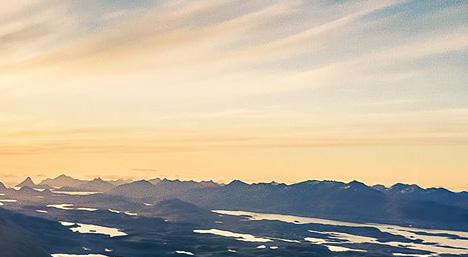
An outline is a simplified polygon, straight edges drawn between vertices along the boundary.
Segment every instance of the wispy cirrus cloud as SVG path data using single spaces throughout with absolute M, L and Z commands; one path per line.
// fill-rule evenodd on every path
M 157 159 L 169 167 L 185 164 L 177 158 L 189 160 L 195 169 L 216 169 L 217 161 L 199 153 L 207 152 L 228 164 L 245 168 L 249 165 L 279 171 L 274 162 L 291 158 L 308 170 L 308 158 L 321 154 L 316 149 L 373 149 L 366 152 L 369 157 L 381 148 L 386 150 L 382 163 L 392 164 L 392 156 L 402 152 L 387 150 L 404 144 L 416 146 L 438 160 L 437 165 L 425 166 L 428 170 L 463 162 L 435 149 L 450 148 L 454 156 L 461 156 L 466 146 L 467 68 L 468 35 L 466 20 L 468 9 L 465 1 L 362 0 L 358 1 L 305 0 L 283 1 L 254 0 L 250 1 L 179 0 L 175 1 L 78 1 L 34 0 L 0 4 L 0 121 L 1 155 L 8 168 L 25 167 L 30 159 L 43 166 L 63 169 L 77 158 L 82 165 L 99 164 L 101 168 L 117 163 L 101 156 L 118 155 L 119 161 L 140 162 L 142 167 L 153 167 Z M 338 150 L 330 159 L 348 160 L 345 154 Z M 141 166 L 128 162 L 127 170 Z M 234 155 L 243 158 L 233 162 Z M 49 158 L 32 158 L 41 155 Z

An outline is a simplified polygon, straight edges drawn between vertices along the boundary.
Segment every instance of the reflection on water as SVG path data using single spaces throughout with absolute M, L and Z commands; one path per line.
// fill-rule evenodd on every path
M 423 251 L 435 254 L 468 254 L 468 232 L 441 230 L 423 229 L 411 227 L 405 227 L 393 225 L 360 223 L 346 222 L 315 218 L 304 217 L 288 215 L 273 214 L 238 211 L 212 210 L 213 212 L 224 215 L 243 216 L 250 220 L 256 221 L 261 220 L 267 220 L 278 221 L 296 224 L 320 224 L 336 226 L 359 227 L 371 227 L 376 228 L 382 232 L 405 237 L 414 242 L 379 242 L 376 238 L 333 231 L 311 231 L 309 232 L 325 234 L 327 239 L 308 237 L 304 240 L 317 244 L 325 245 L 332 251 L 342 251 L 357 250 L 345 247 L 342 245 L 338 246 L 335 244 L 358 244 L 363 243 L 378 244 L 396 247 L 402 247 L 406 249 Z M 404 256 L 400 253 L 396 250 L 395 256 Z M 461 237 L 460 239 L 456 239 L 450 238 L 450 236 Z M 340 240 L 344 242 L 336 242 L 336 239 Z M 427 254 L 420 256 L 428 256 Z M 413 253 L 412 256 L 417 256 Z M 331 241 L 328 239 L 335 239 Z
M 325 244 L 329 241 L 321 238 L 319 238 L 307 237 L 303 240 L 316 244 Z
M 218 214 L 226 215 L 239 216 L 245 216 L 252 220 L 265 220 L 280 221 L 289 223 L 300 224 L 309 224 L 314 223 L 319 224 L 339 226 L 343 226 L 362 227 L 363 224 L 330 220 L 317 218 L 304 217 L 288 215 L 275 214 L 259 213 L 243 211 L 238 211 L 216 210 L 211 211 Z
M 196 230 L 192 231 L 195 233 L 206 234 L 210 234 L 227 237 L 231 237 L 241 241 L 254 242 L 271 242 L 272 240 L 265 238 L 256 237 L 252 235 L 248 234 L 235 233 L 235 232 L 228 231 L 216 229 L 211 229 L 207 230 Z
M 120 214 L 121 212 L 117 210 L 112 209 L 108 209 L 109 212 Z
M 193 252 L 183 251 L 176 251 L 177 255 L 178 254 L 193 255 L 192 256 L 196 254 L 191 253 Z
M 136 216 L 139 214 L 137 213 L 136 213 L 128 211 L 121 211 L 113 209 L 108 209 L 109 212 L 115 213 L 119 214 L 122 213 L 128 216 Z
M 354 249 L 342 246 L 332 245 L 333 244 L 337 244 L 337 242 L 335 241 L 331 241 L 327 239 L 319 238 L 307 237 L 303 240 L 316 244 L 319 244 L 324 246 L 328 248 L 331 251 L 336 252 L 355 251 L 362 252 L 366 252 L 365 250 L 359 249 Z
M 52 257 L 109 257 L 109 256 L 98 254 L 51 254 Z
M 5 202 L 6 203 L 16 203 L 17 201 L 18 200 L 10 199 L 0 199 L 0 206 L 3 206 Z
M 60 222 L 63 226 L 70 227 L 70 229 L 74 232 L 82 233 L 87 234 L 100 234 L 107 235 L 111 237 L 125 236 L 128 235 L 120 230 L 120 229 L 102 226 L 90 224 L 75 223 L 69 222 L 60 221 Z
M 466 232 L 439 230 L 434 230 L 405 227 L 390 225 L 372 224 L 380 230 L 380 231 L 403 236 L 407 238 L 418 239 L 427 244 L 411 243 L 391 242 L 387 243 L 388 245 L 397 246 L 401 245 L 408 248 L 427 251 L 440 254 L 468 254 L 468 233 Z M 418 232 L 437 234 L 445 234 L 459 236 L 465 239 L 454 239 L 439 235 L 426 235 L 418 234 Z M 451 249 L 447 247 L 453 247 Z
M 394 253 L 391 255 L 396 256 L 411 257 L 430 257 L 435 255 L 429 254 L 412 254 L 398 253 Z
M 87 195 L 91 195 L 101 193 L 103 192 L 91 192 L 75 191 L 58 191 L 52 190 L 53 193 L 57 194 L 74 195 L 83 196 Z
M 72 207 L 75 205 L 71 204 L 54 204 L 50 205 L 47 205 L 46 207 L 59 209 L 66 210 L 72 210 L 89 211 L 95 211 L 99 210 L 95 208 L 77 207 Z
M 353 249 L 341 246 L 326 245 L 330 251 L 335 252 L 344 252 L 351 251 L 366 252 L 365 250 Z

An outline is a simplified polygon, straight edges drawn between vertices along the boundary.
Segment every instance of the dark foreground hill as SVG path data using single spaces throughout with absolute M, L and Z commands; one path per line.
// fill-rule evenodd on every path
M 50 257 L 46 246 L 57 245 L 66 245 L 66 240 L 63 240 L 64 236 L 71 234 L 67 231 L 56 222 L 46 220 L 27 216 L 16 213 L 0 208 L 0 256 L 11 257 Z
M 216 215 L 210 211 L 199 207 L 193 204 L 182 201 L 178 199 L 170 199 L 158 202 L 153 205 L 148 206 L 139 212 L 142 213 L 140 214 L 155 217 L 160 217 L 170 221 L 179 222 L 194 222 L 196 223 L 204 221 L 213 220 Z

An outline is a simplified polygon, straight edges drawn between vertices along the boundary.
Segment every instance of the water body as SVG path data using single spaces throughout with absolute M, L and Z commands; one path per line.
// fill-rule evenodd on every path
M 391 255 L 396 256 L 402 256 L 407 257 L 405 256 L 412 257 L 430 257 L 434 255 L 430 254 L 427 255 L 423 254 L 412 254 L 398 253 L 394 253 Z
M 192 231 L 195 233 L 204 234 L 209 234 L 221 236 L 234 238 L 240 241 L 253 242 L 271 242 L 272 240 L 267 238 L 263 238 L 257 237 L 254 236 L 249 234 L 245 234 L 228 231 L 216 229 L 211 229 L 207 230 L 196 230 Z
M 18 201 L 17 200 L 11 199 L 0 199 L 0 202 L 10 203 L 14 203 Z
M 341 246 L 325 245 L 330 251 L 335 252 L 347 252 L 351 251 L 360 252 L 367 252 L 364 250 L 354 249 Z
M 112 209 L 108 209 L 109 212 L 120 214 L 121 212 L 117 210 Z
M 213 212 L 223 215 L 243 216 L 252 221 L 267 220 L 285 222 L 295 224 L 320 224 L 336 226 L 361 227 L 372 227 L 384 232 L 405 237 L 411 240 L 422 240 L 422 243 L 409 242 L 379 242 L 377 238 L 369 237 L 334 231 L 310 231 L 308 232 L 326 234 L 328 239 L 321 238 L 307 237 L 304 240 L 311 243 L 325 245 L 332 251 L 364 251 L 361 249 L 352 249 L 347 247 L 353 244 L 367 243 L 384 245 L 396 247 L 403 247 L 407 249 L 417 250 L 431 252 L 433 257 L 442 254 L 468 254 L 468 232 L 444 230 L 421 229 L 419 228 L 398 226 L 394 225 L 362 223 L 345 222 L 325 219 L 313 218 L 288 215 L 236 211 L 214 210 Z M 464 239 L 453 239 L 448 236 L 459 236 Z M 340 243 L 329 239 L 338 239 L 344 241 Z M 394 254 L 398 254 L 397 249 Z M 338 244 L 346 244 L 344 245 L 336 245 Z
M 4 206 L 5 204 L 3 203 L 16 203 L 17 201 L 18 200 L 10 199 L 0 199 L 0 206 Z
M 98 254 L 51 254 L 52 257 L 111 257 L 109 256 Z
M 128 211 L 121 211 L 113 209 L 108 209 L 109 212 L 115 213 L 119 214 L 122 213 L 128 216 L 138 216 L 138 213 L 136 213 Z
M 53 193 L 57 194 L 74 195 L 82 196 L 87 195 L 91 195 L 101 193 L 103 192 L 90 192 L 74 191 L 58 191 L 52 190 Z
M 51 205 L 47 205 L 46 207 L 59 209 L 66 210 L 72 210 L 89 211 L 95 211 L 99 210 L 95 208 L 79 207 L 74 207 L 74 205 L 72 204 L 55 204 Z
M 195 254 L 191 252 L 185 251 L 176 251 L 177 254 L 182 254 L 194 256 Z
M 336 241 L 333 241 L 321 238 L 306 237 L 304 240 L 315 244 L 319 244 L 324 246 L 328 248 L 330 251 L 337 252 L 357 251 L 358 252 L 366 252 L 366 250 L 349 248 L 348 247 L 333 245 L 336 244 Z
M 99 234 L 106 235 L 110 237 L 126 236 L 127 234 L 123 232 L 119 229 L 118 228 L 114 228 L 97 225 L 90 224 L 76 223 L 60 221 L 60 222 L 63 226 L 70 227 L 68 228 L 74 232 L 76 232 L 86 234 Z

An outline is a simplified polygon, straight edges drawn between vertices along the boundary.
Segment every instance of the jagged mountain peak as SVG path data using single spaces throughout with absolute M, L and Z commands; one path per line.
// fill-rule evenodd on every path
M 30 177 L 27 177 L 27 178 L 17 185 L 15 186 L 18 187 L 26 187 L 24 186 L 32 187 L 36 186 L 36 185 Z
M 136 181 L 124 184 L 121 185 L 114 188 L 113 190 L 117 190 L 129 188 L 142 188 L 140 189 L 147 188 L 153 189 L 156 187 L 152 183 L 146 180 L 138 180 Z
M 356 180 L 354 180 L 346 184 L 347 187 L 352 188 L 364 188 L 362 189 L 367 188 L 365 189 L 369 188 L 368 186 L 361 182 Z
M 423 191 L 425 190 L 415 184 L 407 184 L 401 183 L 397 183 L 390 187 L 390 190 L 402 193 L 410 193 Z
M 381 184 L 378 184 L 371 187 L 379 191 L 382 191 L 383 192 L 388 190 L 389 189 L 385 186 Z
M 138 184 L 139 185 L 147 184 L 145 185 L 151 185 L 151 182 L 150 182 L 146 180 L 142 179 L 143 180 L 138 180 L 127 184 L 127 185 L 131 184 L 136 185 Z
M 247 186 L 248 186 L 250 185 L 240 180 L 236 180 L 238 179 L 234 180 L 227 185 L 227 186 L 232 187 Z

